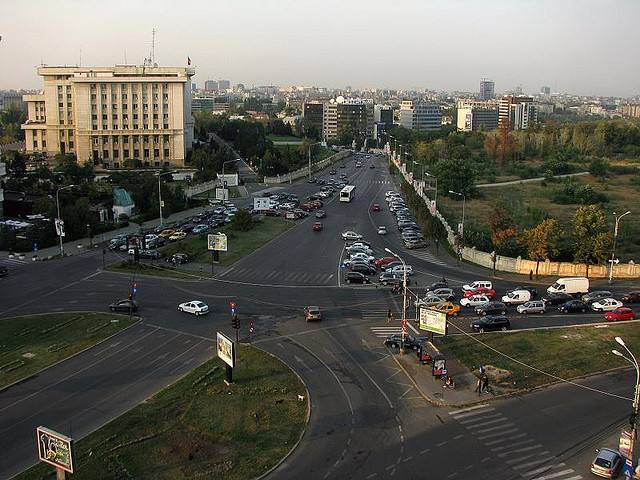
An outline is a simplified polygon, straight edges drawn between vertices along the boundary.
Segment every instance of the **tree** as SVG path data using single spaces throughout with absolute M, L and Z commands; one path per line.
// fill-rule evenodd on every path
M 492 239 L 493 245 L 496 251 L 497 252 L 500 247 L 509 240 L 517 236 L 516 224 L 510 214 L 504 206 L 497 204 L 493 208 L 489 213 L 489 222 L 492 232 Z
M 578 208 L 573 217 L 572 222 L 574 229 L 574 243 L 575 247 L 574 260 L 579 263 L 585 263 L 587 267 L 586 273 L 588 277 L 589 264 L 597 264 L 606 261 L 611 250 L 612 240 L 612 235 L 607 225 L 606 219 L 603 212 L 595 205 L 586 205 Z
M 462 193 L 468 197 L 474 194 L 474 184 L 476 176 L 476 170 L 470 162 L 456 159 L 448 159 L 438 161 L 434 168 L 436 174 L 438 179 L 438 186 L 440 191 L 444 191 L 453 190 Z
M 554 219 L 547 219 L 542 222 L 533 229 L 525 230 L 524 235 L 527 246 L 528 254 L 531 259 L 536 261 L 536 278 L 538 277 L 539 261 L 544 261 L 559 253 L 558 243 L 563 231 L 562 226 Z
M 252 229 L 254 225 L 253 219 L 248 211 L 244 209 L 239 209 L 235 214 L 232 219 L 231 223 L 231 227 L 233 230 L 244 231 L 248 231 Z

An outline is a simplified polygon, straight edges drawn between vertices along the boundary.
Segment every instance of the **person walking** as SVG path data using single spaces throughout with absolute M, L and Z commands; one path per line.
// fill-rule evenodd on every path
M 481 387 L 482 383 L 481 377 L 480 379 L 479 377 L 476 383 L 476 385 L 475 392 L 477 392 L 480 396 L 481 391 Z
M 489 392 L 489 379 L 485 372 L 482 377 L 482 381 L 481 392 Z

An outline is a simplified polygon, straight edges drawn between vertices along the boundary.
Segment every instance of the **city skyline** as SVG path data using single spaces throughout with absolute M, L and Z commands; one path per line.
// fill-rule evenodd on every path
M 552 91 L 581 95 L 630 97 L 640 94 L 640 58 L 626 54 L 630 46 L 640 44 L 640 34 L 633 24 L 640 16 L 640 5 L 629 0 L 615 0 L 608 2 L 568 0 L 559 4 L 546 0 L 513 2 L 493 0 L 480 4 L 467 0 L 448 3 L 402 0 L 392 5 L 358 0 L 346 4 L 331 0 L 320 5 L 310 1 L 296 2 L 295 8 L 273 0 L 260 2 L 253 0 L 214 6 L 199 0 L 189 3 L 189 7 L 166 0 L 155 2 L 152 10 L 139 0 L 117 1 L 87 9 L 82 2 L 54 3 L 36 0 L 28 5 L 6 4 L 0 26 L 0 64 L 5 74 L 0 77 L 0 89 L 42 89 L 36 70 L 37 65 L 92 65 L 141 64 L 151 53 L 151 31 L 155 27 L 155 62 L 162 66 L 186 66 L 188 57 L 197 71 L 193 80 L 201 88 L 206 80 L 226 79 L 250 87 L 257 85 L 300 85 L 333 88 L 373 89 L 457 91 L 478 92 L 481 77 L 494 80 L 496 95 L 521 86 L 524 93 L 538 92 L 541 86 L 550 86 Z

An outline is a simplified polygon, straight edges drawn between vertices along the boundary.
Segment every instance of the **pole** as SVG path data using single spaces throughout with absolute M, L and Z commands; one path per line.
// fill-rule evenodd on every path
M 74 187 L 72 183 L 71 185 L 64 186 L 57 189 L 56 194 L 57 218 L 58 216 L 60 235 L 59 234 L 60 250 L 60 257 L 64 257 L 63 236 L 62 234 L 64 229 L 63 228 L 60 210 L 59 195 L 60 191 Z
M 611 284 L 613 283 L 613 272 L 615 256 L 615 249 L 617 236 L 618 232 L 619 222 L 623 217 L 631 213 L 632 212 L 628 211 L 616 218 L 614 231 L 614 235 L 612 251 L 611 262 L 610 266 L 608 283 Z
M 161 179 L 162 173 L 158 173 L 158 182 L 159 202 L 159 208 L 160 222 L 160 226 L 164 225 L 163 224 L 162 204 L 161 187 Z
M 630 472 L 629 479 L 633 479 L 634 477 L 633 459 L 635 439 L 637 434 L 638 412 L 640 401 L 640 367 L 636 358 L 626 345 L 624 341 L 621 337 L 615 337 L 615 341 L 623 347 L 631 357 L 631 360 L 617 350 L 613 350 L 612 353 L 625 359 L 634 365 L 636 372 L 636 380 L 633 404 L 633 411 L 630 420 L 632 429 L 629 447 L 629 457 L 626 461 L 627 471 Z
M 405 261 L 398 255 L 387 248 L 384 250 L 399 259 L 403 267 L 403 298 L 402 321 L 401 345 L 399 351 L 400 355 L 405 353 L 404 344 L 405 346 L 406 332 L 406 327 L 407 323 L 406 319 L 407 303 L 407 270 Z

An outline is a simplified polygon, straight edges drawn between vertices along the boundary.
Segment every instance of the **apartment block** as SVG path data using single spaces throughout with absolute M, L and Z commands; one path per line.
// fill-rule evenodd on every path
M 184 166 L 187 150 L 191 148 L 193 137 L 193 119 L 191 115 L 191 77 L 196 73 L 194 68 L 134 66 L 109 67 L 39 67 L 36 72 L 44 79 L 44 91 L 40 94 L 24 96 L 28 113 L 27 121 L 22 125 L 25 135 L 27 153 L 61 154 L 74 154 L 80 163 L 90 160 L 95 168 L 120 168 L 126 159 L 139 160 L 146 166 Z
M 479 100 L 491 100 L 494 96 L 494 92 L 495 84 L 492 80 L 482 79 L 480 83 L 479 96 Z
M 321 135 L 323 131 L 324 102 L 313 101 L 303 103 L 302 108 L 302 117 L 312 124 Z
M 459 100 L 457 103 L 457 127 L 458 131 L 477 131 L 481 130 L 488 131 L 498 128 L 498 102 L 494 100 L 485 101 L 473 100 Z
M 621 105 L 617 109 L 623 117 L 640 118 L 640 104 L 627 104 Z
M 537 110 L 536 105 L 532 97 L 505 95 L 500 99 L 498 124 L 499 128 L 505 128 L 511 130 L 524 130 L 537 121 Z
M 438 104 L 420 101 L 408 100 L 402 100 L 400 107 L 400 116 L 399 121 L 400 125 L 410 129 L 422 131 L 427 130 L 437 130 L 441 128 L 442 124 L 442 115 Z

